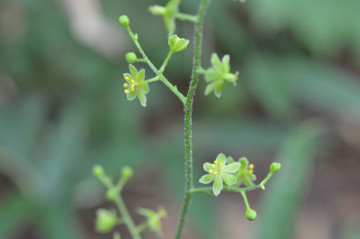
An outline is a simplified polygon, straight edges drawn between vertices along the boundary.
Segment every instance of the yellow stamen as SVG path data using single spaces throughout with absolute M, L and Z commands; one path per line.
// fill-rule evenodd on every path
M 215 170 L 214 175 L 217 175 L 219 173 L 216 171 Z
M 253 163 L 252 165 L 251 163 L 249 166 L 249 169 L 253 169 L 254 167 Z
M 212 164 L 212 168 L 215 168 L 215 164 Z
M 127 89 L 124 90 L 125 94 L 129 94 L 131 92 Z
M 225 165 L 222 163 L 220 163 L 220 166 L 223 167 Z
M 181 40 L 178 36 L 177 39 L 177 40 Z
M 212 174 L 213 172 L 212 168 L 211 170 L 210 168 L 209 173 Z
M 128 83 L 124 83 L 123 86 L 125 88 L 129 87 L 129 84 Z
M 135 90 L 135 86 L 133 84 L 131 87 L 131 91 L 134 91 Z
M 214 164 L 217 164 L 219 162 L 216 160 L 215 159 Z
M 129 82 L 131 82 L 131 84 L 135 84 L 135 81 L 133 79 Z
M 249 172 L 252 173 L 254 172 L 253 169 L 250 169 Z
M 131 79 L 129 77 L 125 77 L 125 80 L 128 81 Z

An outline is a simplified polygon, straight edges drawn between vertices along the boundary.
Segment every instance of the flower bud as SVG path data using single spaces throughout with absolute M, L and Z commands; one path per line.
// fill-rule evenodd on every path
M 102 166 L 100 165 L 95 165 L 93 168 L 93 175 L 98 178 L 100 178 L 104 176 L 104 170 Z
M 270 169 L 271 173 L 275 173 L 274 174 L 280 171 L 282 166 L 281 165 L 280 163 L 275 162 L 271 164 Z
M 120 24 L 124 27 L 128 27 L 128 26 L 130 22 L 129 18 L 127 17 L 129 16 L 123 15 L 118 18 L 120 19 L 118 19 Z
M 246 217 L 249 221 L 253 221 L 257 219 L 257 214 L 255 210 L 251 209 L 247 209 L 246 213 Z
M 124 166 L 122 169 L 122 177 L 127 180 L 131 178 L 133 176 L 133 172 L 132 168 L 128 166 Z
M 118 191 L 114 188 L 110 188 L 112 189 L 108 189 L 106 193 L 106 198 L 111 202 L 115 202 L 117 198 L 118 194 Z
M 171 51 L 173 52 L 177 52 L 185 50 L 188 46 L 189 42 L 190 41 L 183 38 L 180 38 L 176 35 L 174 35 L 170 37 L 168 43 Z
M 116 214 L 114 211 L 110 211 L 105 209 L 98 209 L 96 213 L 97 215 L 97 217 L 95 223 L 96 231 L 102 233 L 107 233 L 113 230 L 113 229 L 117 224 L 118 219 L 117 218 Z
M 150 13 L 154 15 L 160 16 L 164 16 L 166 12 L 166 11 L 165 7 L 156 5 L 152 6 L 150 6 L 149 9 Z
M 128 52 L 125 56 L 126 61 L 130 64 L 133 64 L 134 63 L 138 60 L 136 54 L 133 52 Z

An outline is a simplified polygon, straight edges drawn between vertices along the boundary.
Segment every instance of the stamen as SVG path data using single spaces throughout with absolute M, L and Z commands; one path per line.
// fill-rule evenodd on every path
M 249 166 L 249 169 L 253 169 L 254 167 L 253 163 L 252 165 L 251 163 Z
M 125 94 L 129 94 L 131 92 L 127 89 L 124 90 Z
M 129 87 L 129 84 L 128 83 L 124 83 L 123 86 L 125 88 Z
M 212 174 L 213 172 L 212 168 L 211 170 L 210 168 L 209 173 Z
M 129 82 L 131 82 L 131 84 L 135 84 L 135 81 L 133 79 Z
M 217 175 L 219 173 L 216 171 L 215 170 L 214 175 Z
M 216 160 L 215 159 L 214 164 L 217 164 L 219 162 Z
M 134 91 L 135 90 L 135 86 L 133 84 L 131 87 L 131 91 Z
M 249 172 L 252 173 L 254 172 L 253 169 L 250 169 Z
M 220 163 L 220 166 L 223 167 L 225 165 L 222 163 Z
M 125 80 L 128 81 L 131 79 L 129 77 L 125 77 Z
M 215 168 L 215 164 L 212 164 L 212 168 Z

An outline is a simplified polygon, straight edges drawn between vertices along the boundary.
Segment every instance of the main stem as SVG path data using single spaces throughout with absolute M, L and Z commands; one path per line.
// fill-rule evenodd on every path
M 199 74 L 198 71 L 201 67 L 201 56 L 202 34 L 203 21 L 206 11 L 207 7 L 211 0 L 202 0 L 200 4 L 197 17 L 197 21 L 195 25 L 195 48 L 193 68 L 192 77 L 184 106 L 185 115 L 184 119 L 185 129 L 185 162 L 186 182 L 185 195 L 182 209 L 177 231 L 175 238 L 180 239 L 183 231 L 184 224 L 189 208 L 192 196 L 191 190 L 193 186 L 192 171 L 192 126 L 191 128 L 192 121 L 192 117 L 193 101 L 198 81 Z

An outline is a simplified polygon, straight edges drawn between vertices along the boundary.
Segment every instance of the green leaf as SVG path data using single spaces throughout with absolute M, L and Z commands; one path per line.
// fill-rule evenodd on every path
M 208 184 L 212 182 L 214 179 L 215 175 L 213 174 L 205 174 L 207 175 L 203 175 L 200 179 L 199 182 L 204 184 Z
M 233 185 L 237 183 L 237 178 L 233 175 L 231 175 L 227 173 L 221 173 L 221 176 L 226 184 L 229 185 Z
M 282 149 L 279 154 L 278 159 L 282 163 L 283 167 L 282 171 L 272 179 L 268 186 L 263 199 L 262 222 L 257 234 L 256 238 L 261 239 L 265 238 L 270 239 L 284 239 L 291 238 L 294 225 L 294 221 L 299 204 L 307 182 L 312 175 L 312 168 L 314 157 L 314 150 L 317 145 L 318 140 L 315 140 L 321 130 L 318 125 L 308 123 L 302 125 L 285 141 Z
M 233 173 L 237 172 L 240 168 L 241 164 L 238 162 L 234 162 L 236 163 L 232 163 L 225 166 L 222 170 L 223 172 L 228 173 Z
M 213 192 L 215 196 L 218 196 L 222 190 L 223 188 L 223 181 L 220 175 L 217 175 L 214 180 L 213 188 Z

